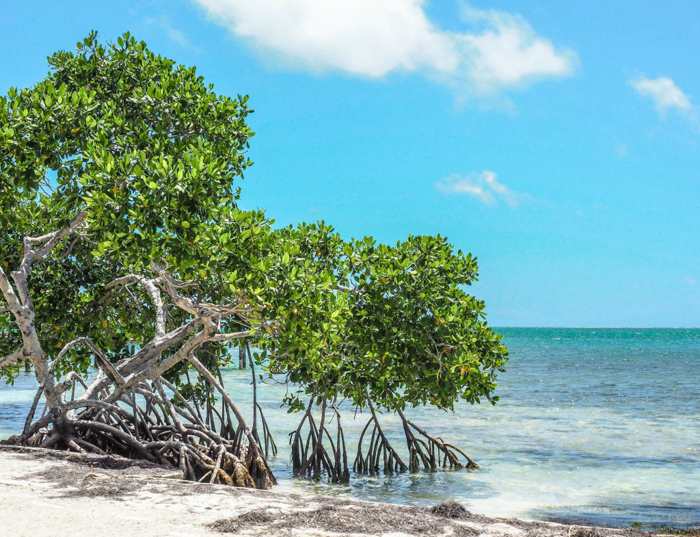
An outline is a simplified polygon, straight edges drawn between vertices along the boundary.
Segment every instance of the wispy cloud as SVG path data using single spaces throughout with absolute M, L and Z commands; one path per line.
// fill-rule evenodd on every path
M 184 47 L 190 47 L 191 43 L 189 39 L 183 31 L 177 28 L 175 28 L 167 17 L 163 16 L 164 17 L 153 18 L 149 18 L 144 21 L 147 24 L 158 28 L 163 31 L 168 38 L 178 44 Z
M 692 276 L 685 276 L 681 279 L 688 285 L 693 287 L 698 285 L 698 282 L 696 278 Z
M 674 110 L 684 115 L 692 116 L 694 112 L 694 107 L 689 96 L 678 87 L 674 80 L 668 77 L 662 77 L 651 79 L 645 76 L 641 76 L 630 81 L 631 86 L 641 95 L 652 99 L 659 113 L 663 114 L 670 110 Z
M 457 89 L 482 94 L 491 94 L 514 87 L 521 87 L 540 79 L 571 76 L 577 62 L 576 53 L 566 48 L 558 47 L 536 33 L 527 21 L 519 15 L 493 10 L 483 11 L 464 5 L 463 14 L 466 32 L 453 32 L 440 29 L 430 20 L 425 11 L 425 0 L 255 0 L 191 0 L 201 6 L 212 20 L 277 60 L 299 68 L 315 71 L 328 70 L 369 77 L 382 77 L 393 72 L 415 72 L 443 82 Z
M 618 143 L 615 147 L 615 151 L 616 155 L 620 158 L 624 158 L 628 156 L 629 152 L 629 146 L 626 144 L 622 143 Z
M 492 171 L 485 170 L 479 173 L 471 173 L 466 175 L 454 174 L 435 183 L 435 187 L 441 192 L 452 195 L 466 195 L 477 199 L 481 202 L 488 205 L 496 205 L 502 202 L 512 207 L 516 207 L 523 201 L 529 198 L 527 194 L 515 192 L 510 189 L 504 184 L 500 182 L 496 173 Z

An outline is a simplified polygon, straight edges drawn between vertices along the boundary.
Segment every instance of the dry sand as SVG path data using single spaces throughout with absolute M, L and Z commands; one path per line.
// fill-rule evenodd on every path
M 469 513 L 456 504 L 444 504 L 432 509 L 252 490 L 191 483 L 180 480 L 179 474 L 150 464 L 96 456 L 81 456 L 46 450 L 22 450 L 0 446 L 0 537 L 82 536 L 117 537 L 251 535 L 270 537 L 367 535 L 389 537 L 420 536 L 491 537 L 640 537 L 647 534 L 633 530 L 618 530 L 490 518 Z

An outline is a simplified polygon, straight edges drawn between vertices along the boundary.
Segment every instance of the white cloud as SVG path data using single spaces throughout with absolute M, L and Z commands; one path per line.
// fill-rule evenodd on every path
M 663 113 L 670 108 L 685 113 L 690 113 L 693 108 L 689 96 L 682 91 L 671 78 L 665 77 L 661 77 L 652 79 L 642 76 L 630 81 L 630 83 L 640 95 L 651 98 L 654 102 L 659 112 Z
M 685 283 L 690 286 L 696 286 L 699 284 L 698 283 L 697 279 L 691 276 L 685 276 L 682 278 Z
M 520 16 L 494 10 L 483 11 L 465 7 L 463 10 L 466 21 L 483 25 L 483 32 L 476 34 L 455 34 L 454 39 L 463 51 L 461 55 L 464 65 L 463 74 L 473 81 L 479 90 L 490 91 L 507 86 L 519 86 L 540 78 L 569 76 L 573 73 L 577 60 L 576 54 L 568 49 L 558 50 L 550 41 L 537 35 L 528 22 Z
M 512 207 L 516 207 L 523 201 L 530 197 L 526 194 L 518 193 L 511 190 L 504 184 L 498 180 L 498 175 L 492 171 L 485 170 L 479 173 L 473 173 L 465 175 L 455 174 L 435 183 L 435 187 L 441 192 L 452 195 L 465 195 L 473 197 L 485 204 L 490 205 L 495 205 L 502 201 Z
M 490 93 L 505 88 L 522 85 L 540 78 L 570 76 L 576 62 L 576 54 L 568 49 L 558 49 L 549 41 L 537 35 L 524 18 L 496 10 L 482 11 L 467 7 L 463 9 L 465 22 L 470 28 L 470 32 L 451 32 L 440 29 L 429 19 L 424 9 L 424 0 L 192 0 L 202 6 L 211 19 L 276 59 L 310 70 L 331 70 L 370 77 L 381 77 L 393 72 L 419 72 L 461 88 Z

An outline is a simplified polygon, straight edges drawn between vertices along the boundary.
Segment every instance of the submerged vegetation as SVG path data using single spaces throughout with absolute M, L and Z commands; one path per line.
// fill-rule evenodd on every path
M 239 208 L 240 181 L 249 165 L 248 98 L 219 96 L 195 71 L 158 56 L 128 34 L 105 46 L 92 34 L 73 52 L 58 52 L 49 59 L 51 73 L 32 89 L 10 90 L 0 103 L 0 375 L 11 382 L 24 361 L 31 362 L 40 386 L 22 433 L 8 440 L 17 444 L 125 456 L 179 467 L 188 479 L 265 489 L 276 482 L 265 459 L 277 450 L 257 400 L 250 425 L 223 383 L 219 367 L 231 361 L 233 345 L 250 364 L 254 383 L 268 375 L 281 375 L 292 390 L 282 402 L 302 416 L 290 436 L 295 474 L 344 482 L 351 476 L 339 406 L 343 400 L 370 411 L 352 468 L 359 473 L 414 471 L 422 469 L 477 467 L 466 453 L 407 418 L 411 407 L 427 404 L 450 411 L 457 400 L 495 402 L 496 377 L 507 361 L 507 350 L 484 320 L 484 304 L 464 290 L 478 276 L 476 259 L 455 249 L 441 236 L 410 236 L 394 245 L 379 244 L 371 238 L 345 241 L 325 222 L 279 228 L 262 212 Z M 398 412 L 406 438 L 406 457 L 388 442 L 381 425 L 381 412 Z

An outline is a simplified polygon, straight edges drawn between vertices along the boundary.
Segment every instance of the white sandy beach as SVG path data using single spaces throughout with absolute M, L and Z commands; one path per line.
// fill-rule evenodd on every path
M 409 535 L 522 537 L 526 536 L 599 537 L 606 535 L 641 535 L 641 532 L 489 518 L 464 512 L 457 519 L 432 513 L 428 509 L 262 491 L 190 483 L 180 480 L 178 475 L 160 468 L 132 466 L 129 461 L 38 450 L 20 450 L 0 446 L 0 535 L 16 537 L 70 535 L 134 537 L 153 536 L 209 536 L 233 533 L 239 535 L 294 536 L 376 535 L 386 537 L 399 537 Z

